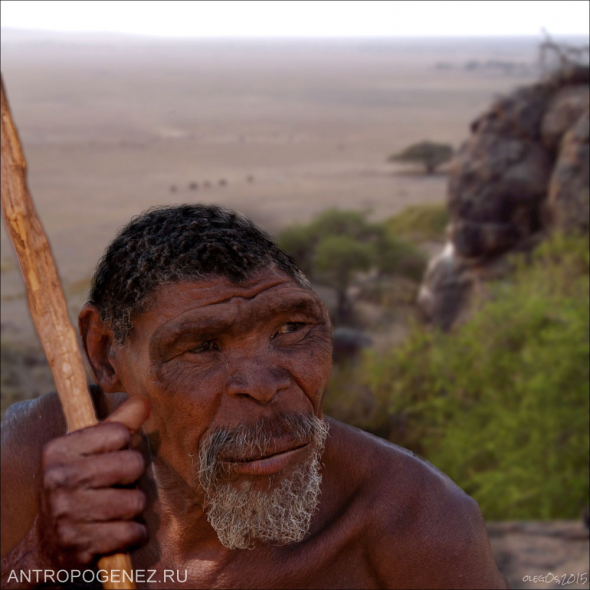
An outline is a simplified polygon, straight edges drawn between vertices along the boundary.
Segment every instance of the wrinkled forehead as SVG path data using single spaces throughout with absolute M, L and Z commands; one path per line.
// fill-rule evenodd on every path
M 134 321 L 134 333 L 150 335 L 163 330 L 180 328 L 187 322 L 210 321 L 216 318 L 236 321 L 241 317 L 245 320 L 245 315 L 266 317 L 291 311 L 305 312 L 329 320 L 324 305 L 314 291 L 299 284 L 284 272 L 274 268 L 266 268 L 238 283 L 232 282 L 229 278 L 220 276 L 209 276 L 197 281 L 184 282 L 180 281 L 160 285 L 152 294 L 145 312 L 139 315 Z

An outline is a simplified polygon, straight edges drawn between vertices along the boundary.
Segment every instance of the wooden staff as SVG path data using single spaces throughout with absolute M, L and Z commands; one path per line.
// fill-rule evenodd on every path
M 26 165 L 17 132 L 10 113 L 4 90 L 3 82 L 0 76 L 1 99 L 1 206 L 10 237 L 16 251 L 25 283 L 31 316 L 48 360 L 70 432 L 96 424 L 97 420 L 88 387 L 84 365 L 74 329 L 69 320 L 66 303 L 57 270 L 48 241 L 36 212 L 26 183 Z M 132 565 L 129 555 L 121 553 L 100 558 L 98 566 L 109 573 L 108 579 L 103 585 L 106 589 L 133 589 L 137 586 L 132 581 Z M 113 583 L 110 573 L 114 570 L 119 572 Z

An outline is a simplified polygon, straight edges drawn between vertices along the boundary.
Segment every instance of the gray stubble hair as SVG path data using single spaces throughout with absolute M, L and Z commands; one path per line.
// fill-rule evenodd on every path
M 311 441 L 311 457 L 288 473 L 270 475 L 268 490 L 256 489 L 246 481 L 240 482 L 223 481 L 225 467 L 220 458 L 221 453 L 231 453 L 232 457 L 248 457 L 258 453 L 264 455 L 273 439 L 268 430 L 270 420 L 261 420 L 254 427 L 242 425 L 231 431 L 220 429 L 211 433 L 201 442 L 195 477 L 205 492 L 205 507 L 207 518 L 222 544 L 229 549 L 253 549 L 257 542 L 272 545 L 283 545 L 302 541 L 309 529 L 312 517 L 318 507 L 322 481 L 321 461 L 329 428 L 325 421 L 314 416 L 286 414 L 279 416 L 273 427 L 287 433 L 300 443 Z

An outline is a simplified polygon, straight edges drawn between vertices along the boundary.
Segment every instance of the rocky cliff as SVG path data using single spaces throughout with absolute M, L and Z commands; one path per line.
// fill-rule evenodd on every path
M 509 265 L 507 254 L 530 251 L 549 231 L 556 229 L 567 231 L 589 231 L 589 67 L 584 65 L 573 65 L 553 73 L 540 82 L 517 90 L 509 96 L 500 98 L 482 115 L 471 124 L 471 134 L 458 151 L 450 167 L 447 198 L 451 221 L 447 231 L 448 241 L 444 250 L 431 261 L 420 290 L 418 303 L 428 318 L 443 329 L 449 329 L 467 311 L 470 298 L 489 279 L 506 273 Z

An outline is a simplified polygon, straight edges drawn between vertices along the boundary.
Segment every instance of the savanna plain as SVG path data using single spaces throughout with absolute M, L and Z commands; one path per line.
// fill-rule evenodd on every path
M 457 146 L 468 136 L 469 124 L 496 96 L 532 79 L 534 74 L 525 69 L 509 76 L 490 69 L 475 72 L 464 66 L 469 61 L 503 60 L 532 65 L 536 58 L 537 39 L 307 40 L 159 40 L 112 35 L 81 36 L 2 30 L 2 75 L 27 159 L 29 186 L 53 249 L 74 319 L 83 300 L 94 265 L 118 228 L 150 206 L 188 202 L 217 203 L 245 213 L 273 235 L 289 224 L 308 221 L 316 214 L 331 207 L 366 211 L 371 219 L 382 220 L 412 205 L 445 202 L 445 172 L 425 176 L 419 168 L 385 162 L 389 155 L 425 138 Z M 2 338 L 25 343 L 35 341 L 19 271 L 5 229 L 2 225 Z

